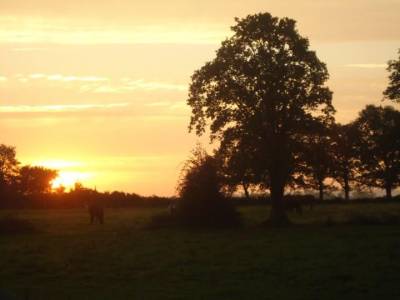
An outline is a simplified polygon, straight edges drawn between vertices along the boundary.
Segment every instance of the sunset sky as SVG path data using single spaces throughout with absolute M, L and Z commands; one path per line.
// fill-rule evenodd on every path
M 339 122 L 349 122 L 367 104 L 380 104 L 387 81 L 386 62 L 397 57 L 397 50 L 400 46 L 400 0 L 295 0 L 291 1 L 269 0 L 210 0 L 196 1 L 184 0 L 154 1 L 116 0 L 112 1 L 82 0 L 57 1 L 51 0 L 0 0 L 0 143 L 16 146 L 18 159 L 24 164 L 43 165 L 61 170 L 61 177 L 57 182 L 69 185 L 78 180 L 87 186 L 103 190 L 120 190 L 147 195 L 170 195 L 174 193 L 179 170 L 198 139 L 195 135 L 187 133 L 190 111 L 186 105 L 187 89 L 193 71 L 212 58 L 221 41 L 228 36 L 235 17 L 266 11 L 275 16 L 297 19 L 300 33 L 310 39 L 311 47 L 322 61 L 326 62 L 331 78 L 328 83 L 334 93 L 333 100 Z

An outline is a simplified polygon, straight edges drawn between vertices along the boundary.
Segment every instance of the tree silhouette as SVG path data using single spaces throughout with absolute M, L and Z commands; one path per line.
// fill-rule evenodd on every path
M 229 193 L 233 193 L 242 187 L 246 200 L 250 198 L 249 190 L 251 186 L 256 187 L 259 189 L 265 187 L 265 179 L 261 178 L 260 174 L 262 174 L 259 169 L 260 161 L 257 156 L 257 152 L 252 149 L 250 144 L 245 144 L 245 140 L 243 138 L 240 142 L 229 145 L 222 145 L 215 154 L 219 167 L 225 190 Z M 224 142 L 227 142 L 226 138 Z M 231 140 L 229 142 L 235 142 Z
M 389 106 L 383 107 L 368 105 L 361 113 L 356 122 L 361 134 L 359 146 L 360 152 L 360 161 L 361 159 L 360 170 L 361 174 L 360 179 L 362 184 L 373 187 L 382 188 L 386 190 L 386 196 L 389 200 L 392 196 L 392 189 L 400 185 L 400 112 Z
M 190 128 L 200 135 L 204 133 L 208 122 L 210 123 L 211 140 L 220 140 L 222 146 L 235 144 L 224 140 L 232 140 L 238 142 L 245 138 L 251 143 L 250 147 L 265 159 L 260 163 L 260 169 L 267 173 L 271 194 L 272 204 L 270 222 L 274 224 L 284 224 L 288 222 L 283 203 L 284 190 L 295 167 L 295 152 L 301 137 L 308 134 L 311 124 L 317 119 L 328 119 L 334 111 L 331 101 L 331 91 L 323 85 L 328 78 L 327 66 L 319 60 L 314 52 L 308 49 L 309 43 L 307 39 L 300 36 L 296 29 L 294 20 L 287 18 L 278 19 L 267 13 L 254 14 L 242 19 L 236 19 L 237 24 L 231 28 L 235 34 L 223 42 L 217 51 L 215 59 L 207 63 L 193 74 L 188 101 L 192 109 Z
M 225 199 L 221 191 L 222 183 L 215 158 L 209 155 L 201 148 L 197 147 L 193 152 L 192 157 L 188 159 L 182 171 L 178 189 L 180 199 L 177 209 L 177 216 L 184 225 L 207 226 L 233 225 L 238 223 L 239 219 L 231 203 Z
M 0 194 L 3 194 L 11 185 L 15 183 L 15 180 L 18 174 L 18 167 L 19 163 L 16 157 L 16 151 L 15 147 L 8 146 L 0 143 Z
M 400 49 L 398 50 L 399 58 L 396 60 L 389 60 L 387 69 L 390 73 L 389 78 L 389 85 L 384 92 L 384 96 L 389 99 L 394 101 L 400 103 Z
M 303 163 L 301 167 L 301 172 L 303 176 L 303 187 L 315 189 L 319 191 L 319 200 L 323 201 L 326 187 L 325 183 L 325 179 L 329 177 L 332 173 L 333 166 L 332 145 L 332 139 L 330 133 L 330 128 L 329 128 L 323 124 L 315 125 L 315 133 L 309 135 L 304 137 L 303 149 L 300 153 L 302 157 Z
M 38 166 L 23 166 L 20 170 L 19 180 L 21 192 L 26 195 L 47 193 L 51 191 L 51 183 L 58 175 L 58 171 Z
M 356 123 L 352 123 L 344 125 L 335 124 L 332 129 L 332 159 L 334 163 L 332 165 L 332 174 L 336 181 L 340 184 L 343 189 L 346 201 L 350 199 L 350 192 L 352 187 L 357 181 L 357 171 L 359 163 L 358 154 L 359 131 Z

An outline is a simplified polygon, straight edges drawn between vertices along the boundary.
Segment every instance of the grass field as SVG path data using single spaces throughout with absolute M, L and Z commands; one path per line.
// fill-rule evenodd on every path
M 124 209 L 106 210 L 106 225 L 89 225 L 87 213 L 84 209 L 76 210 L 0 211 L 0 216 L 15 215 L 33 222 L 37 229 L 35 233 L 0 236 L 0 290 L 14 299 L 400 299 L 400 225 L 375 225 L 371 224 L 351 225 L 347 222 L 357 215 L 372 216 L 391 215 L 400 216 L 400 204 L 357 204 L 317 206 L 313 211 L 305 211 L 303 216 L 291 215 L 297 225 L 287 228 L 275 229 L 258 226 L 268 215 L 268 206 L 249 206 L 240 209 L 245 221 L 244 228 L 226 230 L 145 229 L 151 217 L 161 209 Z

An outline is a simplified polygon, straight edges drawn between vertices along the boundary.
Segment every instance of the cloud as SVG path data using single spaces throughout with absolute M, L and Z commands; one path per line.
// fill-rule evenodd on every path
M 50 74 L 35 73 L 28 75 L 29 79 L 43 79 L 51 81 L 56 81 L 71 82 L 75 81 L 86 82 L 98 82 L 105 81 L 109 80 L 109 79 L 105 77 L 91 76 L 84 76 L 70 75 L 54 74 Z
M 255 0 L 240 1 L 229 1 L 225 0 L 215 1 L 209 0 L 197 1 L 193 0 L 145 1 L 120 0 L 117 5 L 112 1 L 101 1 L 89 0 L 81 1 L 75 0 L 65 1 L 35 0 L 33 5 L 27 0 L 1 1 L 0 22 L 0 42 L 41 42 L 64 44 L 97 44 L 112 43 L 116 44 L 153 43 L 219 43 L 227 34 L 235 16 L 243 17 L 249 14 L 267 11 L 276 16 L 293 18 L 297 20 L 302 33 L 307 34 L 312 40 L 316 39 L 326 41 L 376 40 L 399 41 L 400 19 L 398 15 L 400 4 L 399 0 L 354 0 L 350 1 L 336 0 L 295 0 L 289 1 L 271 0 L 267 1 Z
M 116 108 L 127 107 L 129 103 L 115 103 L 111 104 L 69 104 L 47 105 L 0 105 L 0 113 L 49 113 L 70 112 L 85 111 L 95 109 L 111 109 Z
M 99 76 L 83 76 L 75 75 L 55 74 L 33 73 L 28 75 L 20 74 L 15 75 L 13 78 L 22 83 L 27 83 L 33 81 L 46 81 L 64 83 L 82 83 L 79 87 L 80 92 L 107 93 L 126 93 L 138 90 L 147 91 L 159 91 L 157 90 L 169 91 L 186 92 L 188 88 L 187 84 L 156 81 L 150 81 L 143 79 L 134 79 L 126 77 L 120 79 L 112 80 L 111 78 Z M 0 76 L 0 82 L 8 79 L 6 77 Z
M 13 48 L 12 51 L 19 52 L 27 52 L 42 51 L 47 50 L 47 48 L 41 47 L 19 47 L 17 48 Z
M 107 171 L 111 170 L 116 171 L 137 171 L 148 168 L 152 166 L 168 165 L 170 160 L 176 160 L 182 157 L 178 154 L 165 154 L 163 155 L 146 155 L 124 156 L 100 156 L 93 158 L 94 157 L 76 158 L 59 158 L 55 157 L 51 158 L 26 158 L 22 163 L 37 166 L 41 166 L 54 169 L 66 171 L 74 171 L 79 172 L 91 170 L 102 171 Z
M 378 69 L 385 68 L 388 66 L 385 64 L 348 64 L 344 66 L 346 67 L 357 68 L 374 69 Z
M 172 104 L 168 101 L 160 101 L 158 102 L 146 103 L 145 106 L 152 107 L 168 107 Z
M 186 111 L 190 108 L 189 107 L 186 102 L 187 101 L 158 101 L 154 102 L 146 103 L 145 106 L 160 110 L 165 112 L 166 113 L 171 113 L 171 112 L 175 113 L 178 111 Z
M 0 43 L 23 44 L 34 44 L 41 43 L 81 45 L 114 44 L 212 44 L 219 43 L 229 32 L 229 26 L 220 25 L 208 25 L 206 29 L 199 30 L 199 24 L 188 24 L 184 26 L 176 21 L 167 26 L 164 24 L 148 25 L 134 24 L 118 24 L 115 26 L 105 26 L 103 22 L 93 25 L 83 22 L 75 22 L 71 20 L 61 19 L 47 19 L 32 17 L 24 17 L 22 22 L 18 17 L 0 16 Z M 37 47 L 29 48 L 19 47 L 19 51 L 29 51 L 41 49 Z
M 162 82 L 158 82 L 146 81 L 142 79 L 136 80 L 128 79 L 123 80 L 126 84 L 125 89 L 130 90 L 142 89 L 147 90 L 169 90 L 186 91 L 188 87 L 186 86 L 188 85 L 180 84 L 168 83 Z
M 138 90 L 147 91 L 166 91 L 187 92 L 188 86 L 184 84 L 163 82 L 151 81 L 147 81 L 143 79 L 122 78 L 118 83 L 104 85 L 94 84 L 89 83 L 81 86 L 80 89 L 83 92 L 106 93 L 126 93 Z
M 86 85 L 81 88 L 81 91 L 92 91 L 96 93 L 121 93 L 121 89 L 117 88 L 118 87 L 113 87 L 109 85 L 95 86 Z

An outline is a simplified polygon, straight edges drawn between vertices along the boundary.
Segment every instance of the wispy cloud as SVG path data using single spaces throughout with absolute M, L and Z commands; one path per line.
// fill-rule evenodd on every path
M 19 52 L 26 52 L 41 51 L 45 50 L 48 48 L 40 47 L 16 47 L 18 48 L 13 48 L 12 51 Z
M 33 73 L 28 76 L 29 79 L 43 79 L 51 81 L 55 81 L 72 82 L 76 81 L 85 82 L 100 82 L 109 80 L 109 79 L 105 77 L 91 76 L 81 76 L 73 75 L 53 74 Z
M 0 82 L 2 82 L 7 81 L 7 77 L 3 76 L 0 76 Z
M 165 108 L 171 111 L 184 110 L 188 109 L 188 106 L 186 102 L 184 101 L 171 102 L 169 101 L 157 101 L 159 102 L 154 102 L 146 103 L 145 106 L 150 107 L 165 109 Z
M 84 45 L 103 44 L 195 44 L 214 44 L 218 43 L 226 36 L 229 31 L 229 27 L 218 25 L 210 26 L 205 30 L 199 30 L 199 24 L 188 24 L 184 26 L 177 22 L 167 25 L 163 24 L 153 25 L 142 25 L 134 24 L 127 26 L 125 25 L 106 27 L 100 23 L 95 26 L 85 23 L 77 24 L 65 19 L 45 19 L 41 18 L 25 17 L 22 23 L 20 18 L 5 16 L 0 16 L 0 43 L 26 44 L 41 43 Z M 24 50 L 29 48 L 19 47 Z
M 116 87 L 108 85 L 92 86 L 94 85 L 86 85 L 81 87 L 81 91 L 91 91 L 97 93 L 119 93 L 123 92 L 121 88 Z
M 357 68 L 375 69 L 378 68 L 385 68 L 388 66 L 385 64 L 348 64 L 344 66 L 346 67 Z
M 126 78 L 122 80 L 126 83 L 125 89 L 132 90 L 140 89 L 149 90 L 157 90 L 161 89 L 166 90 L 171 90 L 186 91 L 187 89 L 187 85 L 181 84 L 168 83 L 162 82 L 146 81 L 142 79 L 135 80 L 127 78 Z
M 85 84 L 80 87 L 80 91 L 84 92 L 105 93 L 127 93 L 138 90 L 145 91 L 170 91 L 183 92 L 187 91 L 187 85 L 178 83 L 174 83 L 153 81 L 149 81 L 142 79 L 121 78 L 119 82 L 110 82 L 106 84 L 90 83 Z
M 94 109 L 108 109 L 126 107 L 128 106 L 128 103 L 114 103 L 112 104 L 70 104 L 48 105 L 4 105 L 0 106 L 0 113 L 49 113 L 68 112 L 72 112 L 89 110 Z
M 169 82 L 147 80 L 143 79 L 134 79 L 127 77 L 116 79 L 106 77 L 91 75 L 87 76 L 77 75 L 53 74 L 36 73 L 30 74 L 18 74 L 13 77 L 13 79 L 25 84 L 31 82 L 42 81 L 40 82 L 46 81 L 64 83 L 80 83 L 82 84 L 78 87 L 81 92 L 106 93 L 127 93 L 138 90 L 147 91 L 155 91 L 159 90 L 183 92 L 187 91 L 188 86 L 186 84 Z M 0 76 L 0 81 L 4 81 L 8 78 Z
M 156 102 L 146 103 L 145 105 L 149 107 L 168 107 L 172 104 L 168 101 L 158 101 L 160 102 Z

